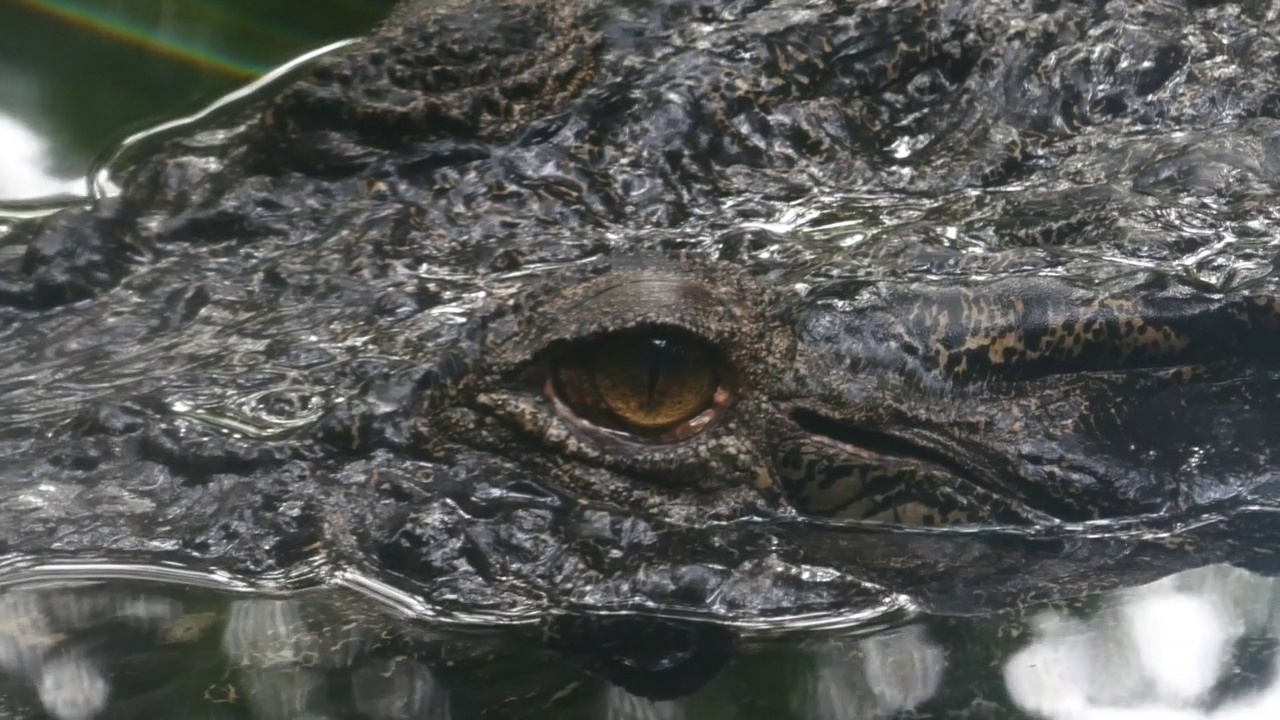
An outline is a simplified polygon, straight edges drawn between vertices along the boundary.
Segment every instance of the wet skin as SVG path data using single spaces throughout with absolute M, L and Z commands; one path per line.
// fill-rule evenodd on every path
M 452 2 L 403 5 L 377 35 L 205 127 L 131 149 L 115 169 L 118 196 L 5 228 L 0 290 L 4 351 L 0 535 L 14 554 L 178 561 L 306 585 L 346 568 L 417 594 L 439 610 L 497 614 L 659 607 L 729 620 L 885 610 L 910 601 L 951 613 L 1086 592 L 1224 559 L 1269 572 L 1280 347 L 1272 259 L 1280 86 L 1260 70 L 1274 41 L 1240 8 L 1020 7 L 966 2 L 650 4 Z

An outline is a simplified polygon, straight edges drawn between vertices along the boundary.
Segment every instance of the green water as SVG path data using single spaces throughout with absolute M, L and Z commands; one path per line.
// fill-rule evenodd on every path
M 32 572 L 0 594 L 0 716 L 8 718 L 238 718 L 258 720 L 337 718 L 461 720 L 465 718 L 779 720 L 851 720 L 863 718 L 1040 718 L 1052 720 L 1267 720 L 1280 714 L 1280 681 L 1276 666 L 1278 596 L 1274 581 L 1221 566 L 1181 574 L 1154 584 L 1076 603 L 980 618 L 914 617 L 890 627 L 853 628 L 843 631 L 728 631 L 647 620 L 621 630 L 598 618 L 578 644 L 552 619 L 505 627 L 414 616 L 384 599 L 336 586 L 280 595 L 247 594 L 223 577 L 182 584 L 144 581 L 135 567 L 132 579 L 92 580 L 93 572 Z M 648 652 L 648 638 L 681 638 L 682 651 L 660 658 Z
M 36 170 L 60 180 L 74 180 L 86 174 L 94 160 L 128 135 L 161 120 L 190 112 L 292 57 L 335 40 L 365 34 L 394 4 L 388 0 L 314 0 L 304 3 L 281 0 L 5 0 L 0 3 L 0 114 L 19 124 L 44 143 L 37 158 L 8 142 L 4 162 L 0 164 L 0 200 L 43 194 L 25 173 Z M 19 175 L 18 188 L 6 188 L 4 177 Z

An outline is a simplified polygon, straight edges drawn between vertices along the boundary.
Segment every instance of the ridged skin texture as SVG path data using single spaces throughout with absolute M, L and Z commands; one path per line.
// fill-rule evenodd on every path
M 442 610 L 509 613 L 565 608 L 672 608 L 728 620 L 884 606 L 905 596 L 937 611 L 962 612 L 1126 584 L 1222 559 L 1269 571 L 1280 420 L 1280 334 L 1274 269 L 1280 132 L 1270 3 L 870 2 L 407 2 L 371 37 L 232 112 L 129 151 L 113 172 L 121 194 L 37 220 L 6 222 L 0 256 L 0 541 L 13 553 L 179 560 L 255 576 L 303 567 L 354 567 L 405 588 Z M 547 381 L 563 354 L 635 330 L 673 332 L 711 346 L 725 390 L 710 421 L 668 443 L 640 442 L 569 413 Z

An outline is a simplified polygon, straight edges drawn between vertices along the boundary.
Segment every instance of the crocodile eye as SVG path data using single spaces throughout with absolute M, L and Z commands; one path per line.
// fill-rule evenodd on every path
M 719 353 L 700 339 L 676 331 L 636 330 L 604 335 L 574 348 L 554 365 L 547 390 L 558 403 L 577 417 L 602 429 L 622 433 L 645 442 L 675 442 L 692 436 L 707 428 L 728 403 L 731 395 L 724 381 L 725 371 Z

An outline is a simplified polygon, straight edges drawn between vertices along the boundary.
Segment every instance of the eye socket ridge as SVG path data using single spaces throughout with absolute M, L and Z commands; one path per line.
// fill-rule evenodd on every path
M 648 444 L 672 444 L 695 436 L 712 427 L 734 400 L 733 372 L 723 353 L 712 343 L 682 328 L 654 325 L 601 333 L 562 345 L 548 356 L 543 391 L 558 412 L 581 428 Z

